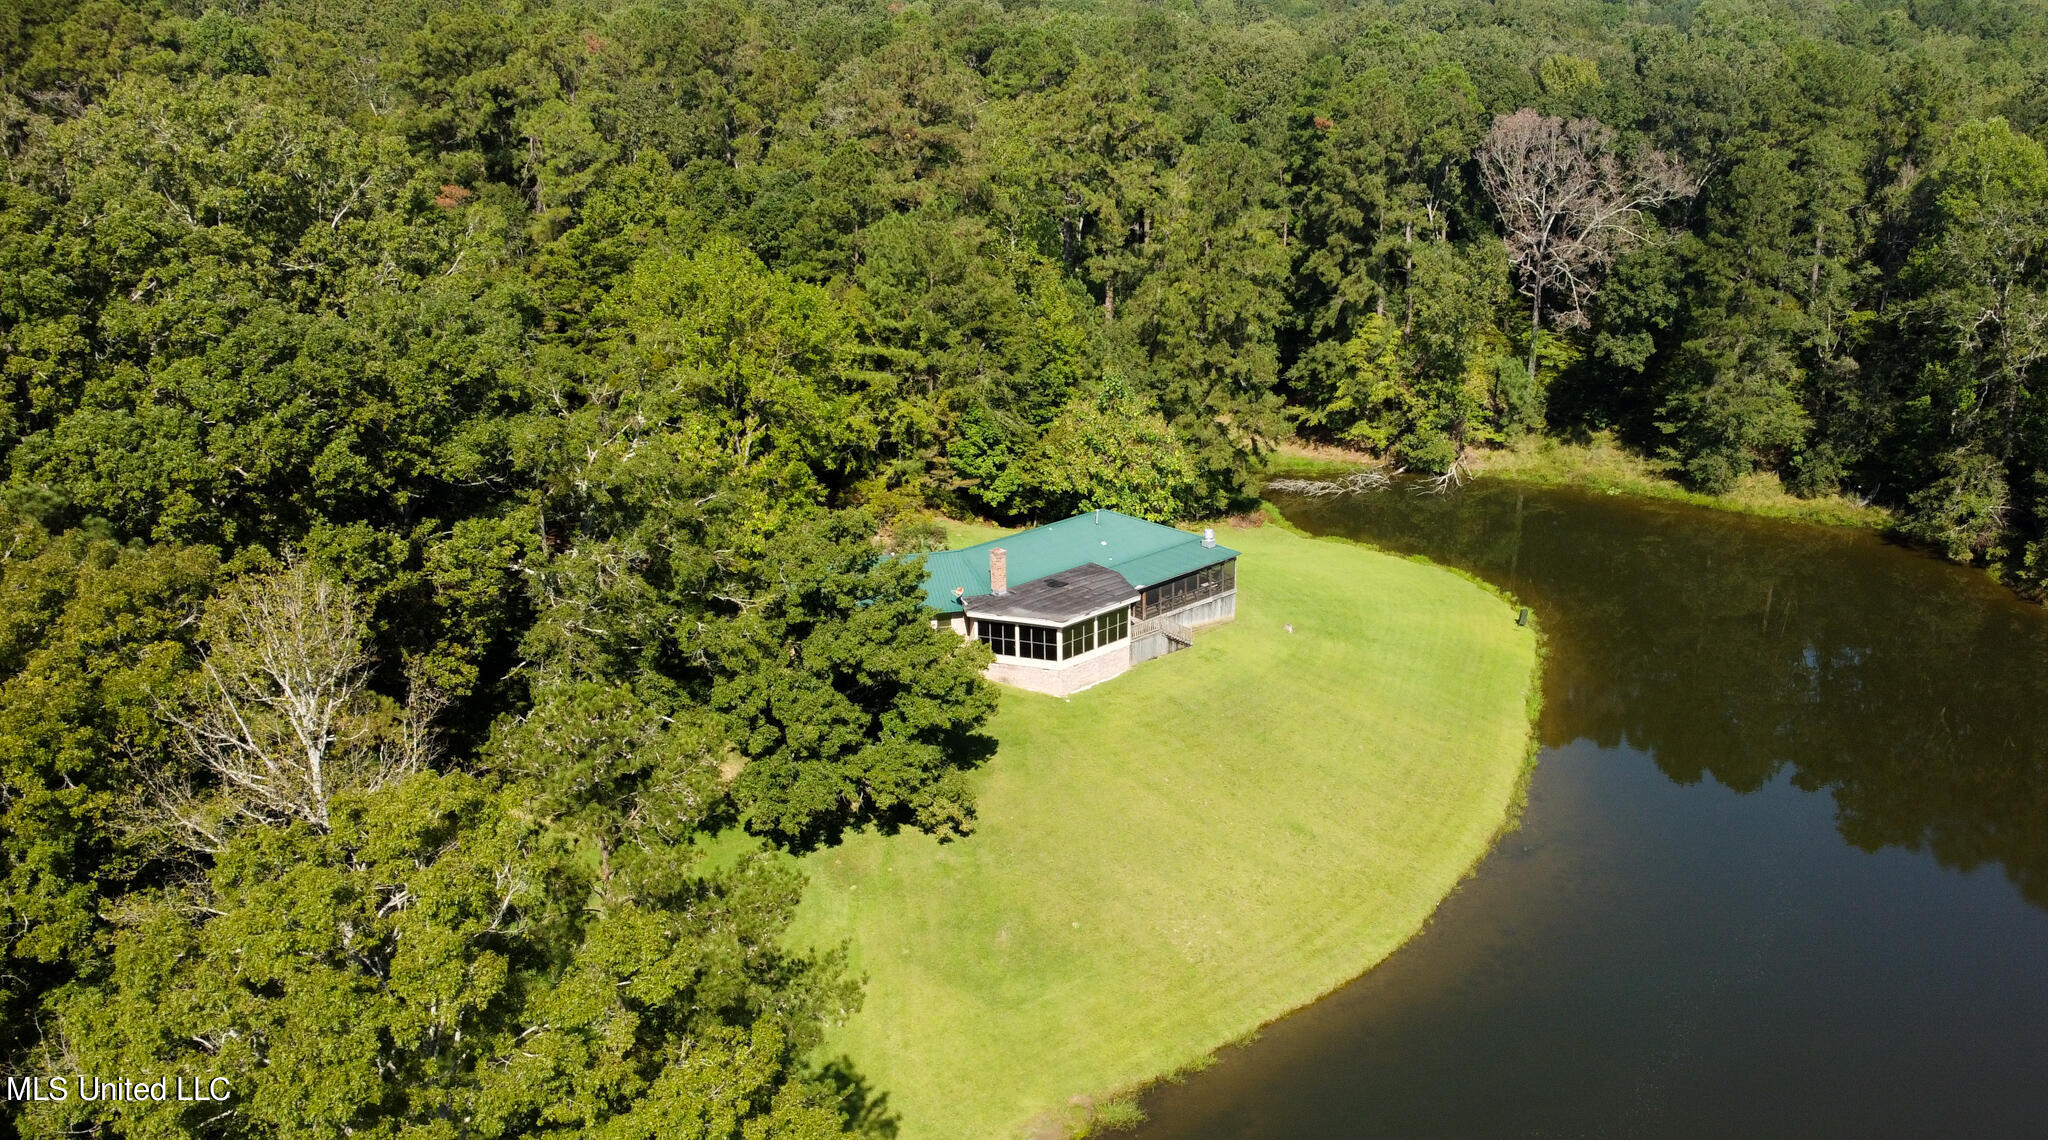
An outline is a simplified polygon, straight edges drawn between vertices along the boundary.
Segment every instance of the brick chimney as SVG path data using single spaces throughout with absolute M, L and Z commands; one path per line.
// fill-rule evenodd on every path
M 1007 580 L 1006 549 L 996 546 L 989 551 L 989 569 L 992 594 L 1002 596 L 1007 594 Z

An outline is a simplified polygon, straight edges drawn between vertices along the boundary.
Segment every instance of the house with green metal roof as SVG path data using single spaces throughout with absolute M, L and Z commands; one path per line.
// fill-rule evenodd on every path
M 966 548 L 926 556 L 926 599 L 963 636 L 983 641 L 994 651 L 990 680 L 1064 696 L 1114 676 L 1141 662 L 1191 645 L 1196 630 L 1235 617 L 1237 551 L 1217 544 L 1212 529 L 1198 535 L 1113 511 L 1099 510 Z

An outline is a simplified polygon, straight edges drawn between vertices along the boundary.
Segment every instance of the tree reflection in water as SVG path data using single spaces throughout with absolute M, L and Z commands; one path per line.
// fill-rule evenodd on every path
M 1541 743 L 1554 749 L 1581 738 L 1648 751 L 1668 778 L 1688 785 L 1708 776 L 1738 792 L 1756 791 L 1789 767 L 1796 787 L 1832 794 L 1839 834 L 1864 851 L 1892 847 L 1929 852 L 1944 866 L 1965 870 L 1996 862 L 2031 903 L 2048 909 L 2048 610 L 2019 601 L 1980 573 L 1890 546 L 1875 535 L 1765 520 L 1586 492 L 1482 482 L 1445 496 L 1387 492 L 1327 500 L 1278 499 L 1292 520 L 1316 533 L 1343 534 L 1466 569 L 1513 591 L 1538 612 L 1547 639 Z

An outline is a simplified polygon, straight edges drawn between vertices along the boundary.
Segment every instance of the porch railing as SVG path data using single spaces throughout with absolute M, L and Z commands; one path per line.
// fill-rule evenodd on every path
M 1163 616 L 1138 619 L 1132 623 L 1131 635 L 1134 639 L 1157 633 L 1163 634 L 1179 647 L 1184 648 L 1192 645 L 1193 635 L 1192 629 L 1184 623 Z

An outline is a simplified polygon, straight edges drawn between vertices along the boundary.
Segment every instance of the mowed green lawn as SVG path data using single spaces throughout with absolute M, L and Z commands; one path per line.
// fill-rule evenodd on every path
M 1506 604 L 1450 572 L 1270 526 L 1218 536 L 1240 551 L 1238 620 L 1200 633 L 1194 646 L 1064 700 L 1006 689 L 992 728 L 1001 750 L 979 775 L 979 825 L 969 838 L 943 844 L 921 834 L 862 834 L 803 859 L 811 878 L 795 937 L 850 944 L 855 968 L 868 977 L 864 1010 L 828 1038 L 828 1052 L 848 1055 L 901 1117 L 903 1140 L 1010 1136 L 1078 1118 L 1088 1098 L 1172 1071 L 1365 971 L 1411 937 L 1485 850 L 1508 812 L 1526 752 L 1535 640 Z

